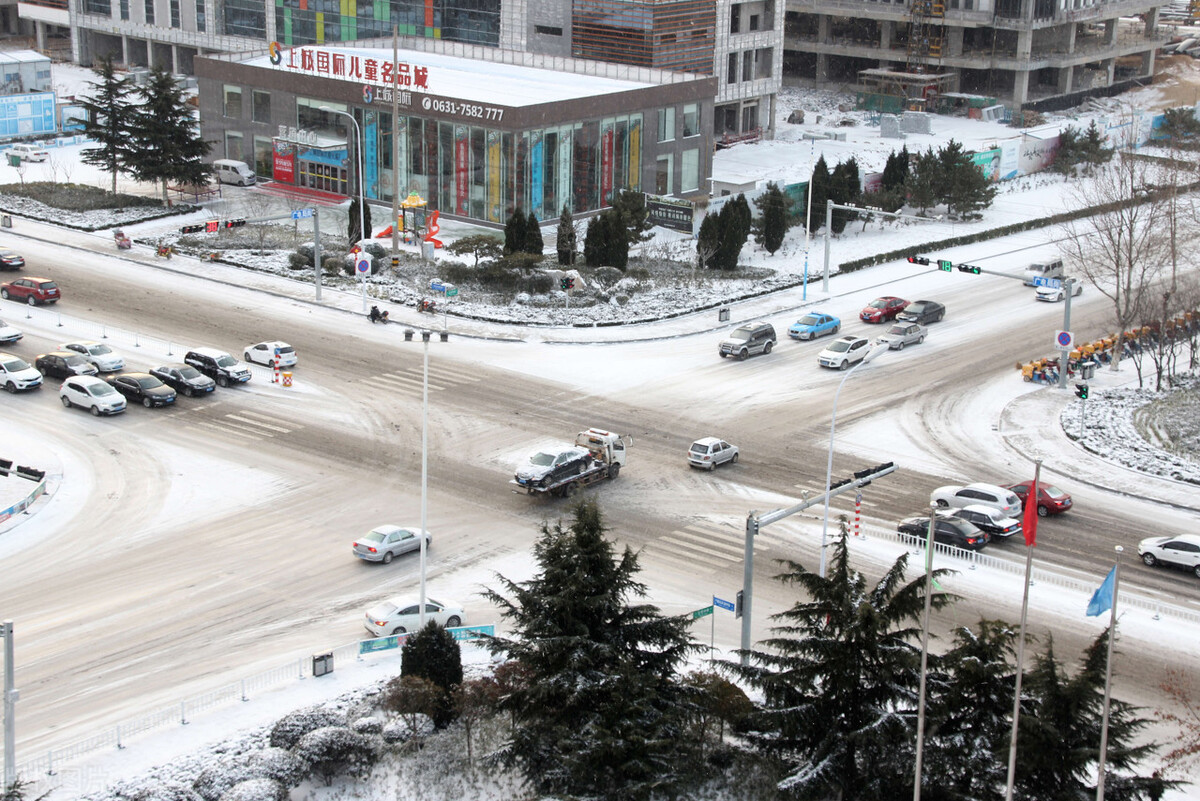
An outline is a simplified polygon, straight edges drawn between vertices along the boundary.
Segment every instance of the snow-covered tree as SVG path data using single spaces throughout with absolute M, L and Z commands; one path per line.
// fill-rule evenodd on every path
M 982 216 L 980 212 L 991 205 L 997 192 L 997 186 L 989 180 L 957 141 L 951 139 L 947 145 L 940 149 L 938 156 L 940 166 L 939 173 L 940 185 L 939 196 L 951 214 L 961 219 L 976 219 Z
M 682 736 L 688 697 L 676 671 L 697 647 L 688 636 L 688 619 L 662 616 L 656 606 L 630 603 L 646 594 L 646 586 L 637 581 L 638 558 L 627 546 L 619 557 L 605 535 L 600 510 L 593 500 L 575 505 L 570 526 L 544 524 L 534 550 L 538 570 L 532 579 L 518 583 L 498 575 L 502 590 L 486 590 L 485 596 L 499 606 L 513 636 L 489 640 L 491 652 L 520 661 L 528 677 L 500 702 L 516 716 L 512 735 L 496 755 L 505 765 L 518 768 L 541 793 L 605 799 L 649 799 L 657 794 L 670 795 L 687 769 L 689 742 Z
M 317 729 L 304 735 L 293 749 L 294 753 L 307 764 L 314 775 L 320 777 L 328 787 L 336 777 L 347 774 L 358 777 L 365 776 L 378 757 L 370 737 L 353 732 L 344 726 L 332 726 Z
M 303 735 L 318 728 L 345 725 L 346 721 L 345 716 L 339 713 L 319 708 L 308 708 L 293 712 L 279 719 L 272 728 L 269 740 L 270 745 L 275 748 L 292 749 Z
M 908 194 L 908 203 L 923 214 L 930 208 L 938 204 L 941 181 L 940 173 L 941 165 L 939 159 L 930 146 L 925 152 L 918 155 L 906 183 Z
M 757 226 L 756 241 L 760 244 L 772 255 L 781 247 L 788 228 L 790 213 L 791 201 L 774 182 L 769 182 L 765 193 L 754 201 L 762 214 Z
M 526 218 L 526 227 L 523 250 L 528 253 L 539 256 L 544 255 L 544 240 L 542 235 L 539 221 L 535 213 L 531 211 Z
M 559 265 L 570 265 L 574 263 L 576 247 L 576 236 L 574 222 L 568 206 L 564 205 L 561 214 L 556 236 L 556 247 Z
M 870 586 L 862 574 L 850 568 L 846 521 L 842 519 L 840 535 L 832 544 L 827 574 L 824 578 L 796 562 L 783 560 L 786 572 L 776 578 L 803 591 L 804 599 L 774 617 L 773 635 L 746 654 L 749 664 L 726 663 L 726 668 L 763 694 L 764 704 L 743 723 L 743 733 L 754 746 L 778 757 L 788 769 L 779 786 L 790 798 L 853 801 L 901 798 L 912 791 L 915 734 L 914 715 L 920 663 L 919 622 L 924 602 L 924 576 L 905 582 L 907 554 L 901 556 L 876 584 Z M 949 596 L 940 592 L 931 599 L 934 609 L 949 603 Z
M 527 228 L 526 217 L 522 209 L 516 207 L 506 222 L 504 230 L 504 255 L 515 253 L 525 252 L 524 246 L 527 234 Z
M 408 637 L 402 648 L 402 675 L 420 677 L 428 680 L 438 688 L 439 694 L 432 716 L 438 728 L 443 728 L 454 720 L 455 712 L 451 696 L 453 689 L 464 681 L 460 646 L 451 634 L 433 620 L 429 620 L 426 627 Z
M 826 209 L 826 205 L 829 195 L 830 172 L 823 155 L 820 155 L 814 167 L 809 182 L 807 190 L 811 195 L 811 199 L 806 197 L 806 203 L 805 214 L 807 219 L 811 207 L 810 234 L 815 234 L 824 224 Z
M 113 194 L 117 191 L 117 173 L 125 169 L 130 153 L 131 130 L 135 119 L 135 108 L 130 105 L 130 96 L 135 92 L 132 78 L 118 74 L 110 56 L 97 57 L 93 70 L 99 79 L 90 83 L 91 91 L 89 96 L 80 99 L 79 103 L 87 112 L 83 130 L 85 135 L 95 145 L 86 147 L 81 152 L 80 157 L 83 162 L 98 167 L 111 175 Z
M 192 185 L 205 184 L 208 180 L 211 168 L 204 162 L 212 146 L 200 136 L 195 114 L 174 76 L 162 67 L 151 68 L 147 83 L 141 90 L 145 103 L 136 108 L 131 127 L 132 135 L 127 167 L 138 181 L 161 182 L 163 201 L 168 200 L 168 184 Z

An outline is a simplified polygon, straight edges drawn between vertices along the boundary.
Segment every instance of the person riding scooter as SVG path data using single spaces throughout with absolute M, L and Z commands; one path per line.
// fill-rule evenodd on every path
M 427 312 L 432 313 L 436 312 L 436 301 L 422 298 L 419 303 L 418 308 L 419 312 Z
M 383 311 L 381 312 L 378 306 L 372 306 L 369 314 L 369 318 L 372 323 L 381 322 L 385 323 L 388 322 L 388 311 Z

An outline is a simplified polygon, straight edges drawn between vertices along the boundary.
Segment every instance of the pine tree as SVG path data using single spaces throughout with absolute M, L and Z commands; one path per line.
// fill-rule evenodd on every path
M 707 213 L 703 219 L 698 232 L 697 243 L 697 250 L 698 266 L 703 269 L 713 265 L 712 260 L 720 248 L 721 231 L 718 219 L 720 214 L 714 213 Z
M 505 245 L 504 250 L 505 255 L 522 252 L 525 250 L 524 245 L 527 232 L 526 219 L 524 213 L 520 208 L 516 208 L 506 222 L 504 230 Z
M 629 239 L 630 231 L 623 216 L 613 208 L 601 213 L 601 229 L 603 233 L 603 263 L 616 268 L 622 271 L 626 270 L 628 264 L 630 243 Z
M 938 188 L 940 184 L 940 162 L 930 146 L 926 152 L 918 155 L 915 166 L 906 184 L 908 192 L 908 203 L 923 214 L 938 203 Z
M 791 201 L 774 182 L 769 182 L 765 193 L 754 200 L 761 213 L 761 220 L 755 240 L 773 255 L 781 247 L 788 228 Z
M 815 234 L 824 224 L 830 179 L 830 173 L 826 162 L 822 154 L 818 159 L 813 169 L 809 184 L 808 190 L 811 194 L 811 202 L 806 197 L 806 203 L 811 203 L 811 222 L 809 230 L 810 234 Z
M 556 239 L 556 247 L 559 265 L 574 265 L 576 246 L 576 236 L 573 219 L 568 206 L 564 205 L 560 217 Z
M 982 216 L 979 212 L 990 206 L 997 192 L 997 187 L 984 176 L 983 172 L 963 149 L 961 144 L 952 139 L 938 154 L 940 182 L 939 198 L 945 203 L 950 214 L 963 219 L 976 219 Z
M 590 267 L 598 267 L 603 265 L 602 258 L 604 254 L 604 245 L 601 232 L 601 221 L 599 216 L 594 216 L 589 219 L 586 229 L 583 254 L 586 264 Z
M 455 688 L 463 683 L 463 671 L 459 644 L 448 631 L 430 619 L 424 628 L 407 637 L 402 648 L 401 676 L 414 676 L 427 679 L 439 689 L 440 695 L 431 716 L 436 727 L 444 728 L 454 720 L 455 712 L 452 694 Z
M 182 90 L 172 75 L 162 67 L 151 68 L 147 84 L 142 90 L 144 104 L 135 109 L 131 140 L 132 145 L 127 166 L 137 181 L 161 182 L 163 202 L 168 201 L 168 187 L 171 183 L 193 185 L 207 183 L 211 169 L 205 162 L 211 145 L 200 136 L 193 108 L 187 103 Z
M 360 207 L 357 196 L 350 200 L 347 231 L 349 241 L 352 245 L 360 241 L 364 234 L 368 242 L 370 240 L 373 230 L 371 216 L 370 203 L 365 203 Z M 360 213 L 362 217 L 360 228 Z
M 81 160 L 111 174 L 111 191 L 115 194 L 117 190 L 117 174 L 125 168 L 129 157 L 130 129 L 134 126 L 135 112 L 128 99 L 136 89 L 130 76 L 118 76 L 111 57 L 98 57 L 93 70 L 100 79 L 89 83 L 91 90 L 89 97 L 80 99 L 79 104 L 87 111 L 83 129 L 86 137 L 97 145 L 81 150 Z
M 652 235 L 651 230 L 653 226 L 650 222 L 646 205 L 644 193 L 622 190 L 615 193 L 612 202 L 612 209 L 617 211 L 627 232 L 626 240 L 631 243 L 641 243 L 649 240 Z
M 763 694 L 764 705 L 743 724 L 743 735 L 758 748 L 781 759 L 788 774 L 778 785 L 794 798 L 864 801 L 911 795 L 914 732 L 912 706 L 919 677 L 919 622 L 924 602 L 924 575 L 905 584 L 907 554 L 901 556 L 872 588 L 862 574 L 850 569 L 847 526 L 843 517 L 840 535 L 832 544 L 827 576 L 823 578 L 797 562 L 783 560 L 786 572 L 776 578 L 800 589 L 803 599 L 774 617 L 782 623 L 772 628 L 774 635 L 748 654 L 749 664 L 725 663 L 726 668 Z M 934 608 L 942 608 L 950 598 L 941 592 L 930 600 Z
M 1051 167 L 1054 172 L 1071 178 L 1075 173 L 1075 169 L 1082 159 L 1079 131 L 1075 126 L 1067 125 L 1060 131 L 1058 144 Z
M 1089 172 L 1091 167 L 1106 163 L 1111 160 L 1114 154 L 1114 149 L 1106 146 L 1103 137 L 1100 133 L 1095 121 L 1092 120 L 1080 144 L 1085 161 L 1089 164 Z
M 541 794 L 638 801 L 676 793 L 692 746 L 682 734 L 685 719 L 693 713 L 677 672 L 696 647 L 688 635 L 689 619 L 662 616 L 655 606 L 631 602 L 646 595 L 646 586 L 637 581 L 638 557 L 628 546 L 619 556 L 606 536 L 600 511 L 593 500 L 575 505 L 570 525 L 544 523 L 533 551 L 538 570 L 530 580 L 518 583 L 500 576 L 501 591 L 488 589 L 483 595 L 499 607 L 512 635 L 489 640 L 490 650 L 522 664 L 528 678 L 500 702 L 516 716 L 511 738 L 497 753 L 503 763 L 518 768 Z
M 839 162 L 832 172 L 829 183 L 828 198 L 836 204 L 846 204 L 850 202 L 850 182 L 845 163 Z M 848 222 L 854 219 L 854 212 L 844 209 L 834 208 L 830 217 L 832 234 L 839 235 L 843 232 Z
M 539 256 L 544 255 L 544 242 L 539 221 L 535 213 L 531 211 L 526 219 L 526 227 L 523 251 Z
M 892 192 L 902 189 L 909 175 L 908 153 L 905 145 L 900 153 L 893 151 L 889 156 L 882 175 L 881 186 L 882 191 Z

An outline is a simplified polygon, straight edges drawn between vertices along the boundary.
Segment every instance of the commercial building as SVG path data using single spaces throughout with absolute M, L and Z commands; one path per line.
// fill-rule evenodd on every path
M 415 191 L 442 215 L 501 224 L 516 207 L 545 219 L 557 217 L 565 205 L 576 216 L 610 205 L 614 192 L 623 189 L 683 197 L 703 195 L 711 173 L 711 130 L 716 77 L 512 52 L 490 47 L 409 38 L 395 63 L 389 42 L 273 48 L 267 53 L 214 55 L 195 58 L 203 136 L 216 142 L 213 157 L 243 160 L 254 165 L 259 175 L 276 181 L 352 197 L 358 194 L 356 168 L 361 148 L 364 197 L 386 203 Z

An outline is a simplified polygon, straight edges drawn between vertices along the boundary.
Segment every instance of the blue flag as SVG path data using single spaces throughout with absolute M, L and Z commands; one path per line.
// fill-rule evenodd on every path
M 1098 616 L 1111 609 L 1113 605 L 1113 598 L 1116 570 L 1115 565 L 1098 589 L 1094 593 L 1087 607 L 1087 616 Z

